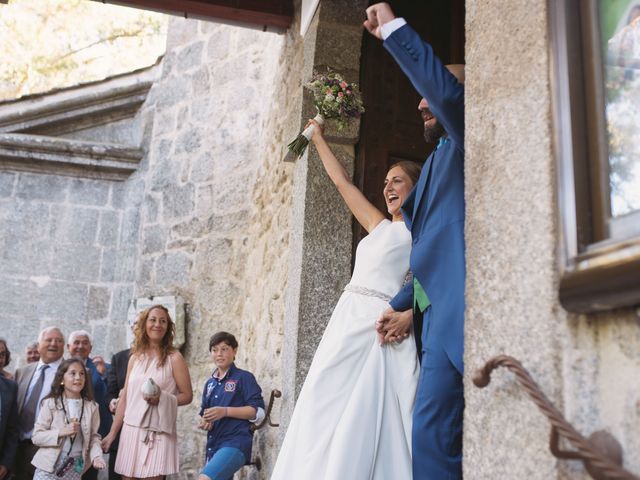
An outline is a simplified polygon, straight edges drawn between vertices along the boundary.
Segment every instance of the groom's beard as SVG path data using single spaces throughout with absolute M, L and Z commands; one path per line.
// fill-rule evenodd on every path
M 436 143 L 446 132 L 444 128 L 440 122 L 436 120 L 436 122 L 432 125 L 424 127 L 424 138 L 427 143 Z

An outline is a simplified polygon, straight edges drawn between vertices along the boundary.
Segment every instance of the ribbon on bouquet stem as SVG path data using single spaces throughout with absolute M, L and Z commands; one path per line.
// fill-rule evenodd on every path
M 301 157 L 304 153 L 314 133 L 315 129 L 315 125 L 311 124 L 304 131 L 299 134 L 297 138 L 288 145 L 288 149 L 294 154 L 298 157 Z M 313 119 L 320 125 L 324 125 L 324 118 L 319 112 Z

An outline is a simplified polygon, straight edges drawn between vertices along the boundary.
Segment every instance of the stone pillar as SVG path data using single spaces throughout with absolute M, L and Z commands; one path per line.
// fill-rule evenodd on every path
M 558 460 L 549 453 L 549 422 L 538 410 L 513 375 L 504 369 L 495 370 L 490 385 L 481 390 L 472 385 L 471 374 L 488 359 L 499 354 L 513 355 L 523 363 L 552 402 L 563 411 L 560 338 L 566 333 L 566 321 L 557 299 L 556 227 L 554 158 L 551 146 L 551 99 L 549 77 L 547 2 L 543 0 L 510 5 L 508 13 L 501 2 L 472 0 L 466 4 L 466 131 L 465 136 L 466 258 L 465 372 L 464 477 L 476 479 L 520 478 L 537 479 L 563 478 L 557 472 Z
M 280 416 L 280 435 L 284 436 L 296 400 L 319 341 L 344 286 L 348 283 L 351 274 L 352 216 L 335 187 L 325 173 L 315 149 L 311 145 L 304 156 L 298 160 L 294 170 L 294 193 L 292 231 L 290 245 L 290 258 L 283 352 L 283 395 Z M 361 45 L 363 30 L 361 24 L 366 2 L 360 0 L 356 2 L 323 1 L 320 6 L 304 39 L 304 62 L 303 83 L 310 79 L 314 71 L 325 71 L 327 67 L 344 75 L 348 81 L 358 81 Z M 326 129 L 326 135 L 336 156 L 343 162 L 348 171 L 353 172 L 355 145 L 358 139 L 359 125 L 338 133 L 330 120 Z M 291 139 L 315 112 L 310 95 L 304 94 L 299 119 L 291 133 Z

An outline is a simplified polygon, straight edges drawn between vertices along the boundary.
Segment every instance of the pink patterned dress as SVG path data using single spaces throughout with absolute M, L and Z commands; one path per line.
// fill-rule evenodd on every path
M 171 356 L 167 357 L 164 365 L 160 367 L 156 358 L 141 356 L 135 362 L 132 368 L 128 382 L 127 401 L 115 467 L 115 472 L 128 477 L 144 478 L 179 473 L 179 461 L 177 445 L 176 424 L 176 418 L 170 419 L 174 429 L 171 433 L 159 432 L 152 432 L 140 427 L 140 421 L 148 407 L 147 402 L 143 399 L 141 387 L 147 378 L 152 378 L 165 394 L 177 395 L 178 391 L 173 375 L 171 361 Z

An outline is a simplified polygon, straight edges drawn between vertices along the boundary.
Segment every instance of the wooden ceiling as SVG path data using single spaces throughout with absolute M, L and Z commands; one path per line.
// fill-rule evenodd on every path
M 291 25 L 293 13 L 293 0 L 118 0 L 114 1 L 108 0 L 94 0 L 102 3 L 115 4 L 157 11 L 182 16 L 189 18 L 196 17 L 198 18 L 243 23 L 261 27 L 265 30 L 269 27 L 280 29 L 286 29 Z

